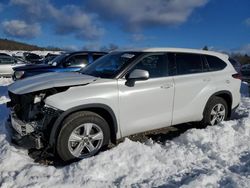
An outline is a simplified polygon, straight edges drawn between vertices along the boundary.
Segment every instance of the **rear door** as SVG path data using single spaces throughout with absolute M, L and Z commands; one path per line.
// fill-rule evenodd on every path
M 168 55 L 170 63 L 171 63 L 172 71 L 171 71 L 174 76 L 175 90 L 174 106 L 173 115 L 173 124 L 176 124 L 193 121 L 198 121 L 202 119 L 202 115 L 204 107 L 204 103 L 206 103 L 206 97 L 208 96 L 211 89 L 210 83 L 211 79 L 211 75 L 208 71 L 208 66 L 204 60 L 203 56 L 199 54 L 187 53 L 169 53 Z

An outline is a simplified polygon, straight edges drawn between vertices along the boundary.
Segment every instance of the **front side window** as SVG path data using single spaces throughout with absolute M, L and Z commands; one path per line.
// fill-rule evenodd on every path
M 166 55 L 151 55 L 144 58 L 138 63 L 136 64 L 130 72 L 131 72 L 136 69 L 138 69 L 145 70 L 149 72 L 149 77 L 152 78 L 156 78 L 168 76 L 167 62 L 167 58 Z
M 80 71 L 83 74 L 89 75 L 97 77 L 106 78 L 115 78 L 116 74 L 117 75 L 123 70 L 133 61 L 142 53 L 139 52 L 113 52 L 98 59 L 92 63 L 87 65 L 87 66 Z
M 179 53 L 178 53 L 176 53 L 176 63 L 178 75 L 191 74 L 195 73 L 199 73 L 203 72 L 203 64 L 201 56 L 198 54 Z

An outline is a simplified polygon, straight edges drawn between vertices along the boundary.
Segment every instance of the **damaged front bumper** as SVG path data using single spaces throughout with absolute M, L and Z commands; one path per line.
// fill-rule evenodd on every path
M 44 147 L 44 145 L 42 142 L 42 132 L 37 132 L 35 129 L 36 124 L 35 122 L 27 123 L 22 121 L 18 119 L 14 113 L 15 112 L 11 112 L 10 119 L 10 121 L 13 132 L 12 138 L 13 142 L 22 147 L 28 149 L 34 148 L 36 149 L 40 149 Z
M 42 110 L 44 110 L 44 116 L 42 120 L 38 121 L 26 122 L 19 119 L 15 113 L 14 110 L 11 110 L 10 117 L 10 122 L 13 134 L 12 135 L 12 139 L 14 143 L 24 148 L 29 149 L 41 149 L 47 146 L 48 140 L 47 142 L 48 138 L 50 126 L 52 127 L 54 122 L 58 117 L 60 115 L 59 111 L 55 111 L 57 110 L 50 108 L 46 107 Z

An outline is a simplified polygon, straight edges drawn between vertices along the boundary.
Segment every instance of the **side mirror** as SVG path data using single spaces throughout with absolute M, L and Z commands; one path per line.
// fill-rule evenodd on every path
M 134 70 L 130 73 L 127 75 L 126 76 L 126 81 L 127 79 L 126 85 L 132 87 L 134 86 L 135 81 L 137 81 L 148 80 L 149 78 L 149 72 L 145 70 L 137 69 Z
M 54 66 L 57 66 L 57 62 L 54 62 L 50 65 Z

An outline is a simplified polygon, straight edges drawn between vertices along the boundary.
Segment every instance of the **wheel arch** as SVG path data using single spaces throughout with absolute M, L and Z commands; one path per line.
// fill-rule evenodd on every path
M 56 142 L 57 137 L 60 129 L 62 125 L 62 123 L 65 119 L 66 118 L 72 114 L 79 111 L 90 111 L 96 113 L 104 118 L 107 122 L 109 126 L 110 130 L 110 136 L 111 142 L 115 144 L 116 142 L 116 134 L 118 130 L 118 126 L 117 119 L 113 110 L 108 106 L 104 104 L 85 104 L 87 105 L 82 105 L 69 109 L 61 114 L 57 119 L 54 124 L 50 132 L 49 141 L 50 146 L 54 147 Z
M 203 111 L 203 115 L 204 115 L 205 109 L 209 102 L 213 97 L 219 97 L 225 100 L 228 106 L 228 117 L 232 116 L 231 115 L 232 109 L 232 101 L 233 103 L 232 93 L 230 91 L 224 90 L 223 91 L 219 91 L 210 96 L 206 103 L 206 104 Z

